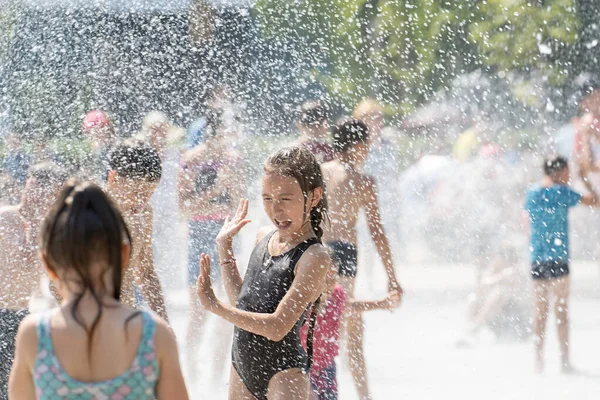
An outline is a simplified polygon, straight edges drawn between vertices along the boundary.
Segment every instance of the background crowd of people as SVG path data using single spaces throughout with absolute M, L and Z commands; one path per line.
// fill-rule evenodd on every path
M 164 281 L 187 294 L 187 330 L 176 339 L 184 347 L 185 373 L 189 384 L 207 363 L 215 385 L 222 381 L 231 353 L 230 398 L 338 398 L 336 363 L 342 344 L 359 399 L 371 399 L 364 349 L 364 312 L 379 309 L 393 310 L 399 306 L 404 292 L 397 281 L 395 261 L 411 259 L 408 244 L 422 243 L 450 261 L 467 261 L 475 266 L 476 285 L 469 300 L 468 323 L 458 345 L 469 346 L 483 327 L 519 340 L 534 334 L 536 371 L 543 371 L 545 326 L 551 303 L 557 316 L 562 372 L 573 372 L 569 352 L 569 209 L 578 204 L 597 206 L 596 181 L 600 143 L 600 90 L 594 91 L 580 102 L 580 114 L 571 121 L 575 129 L 571 154 L 562 157 L 551 145 L 540 154 L 500 146 L 485 128 L 485 115 L 476 116 L 473 126 L 460 136 L 447 155 L 425 153 L 401 173 L 394 150 L 396 139 L 385 131 L 384 108 L 371 98 L 359 103 L 352 115 L 333 120 L 326 103 L 310 99 L 298 108 L 295 139 L 273 140 L 269 150 L 275 150 L 264 163 L 248 155 L 243 122 L 229 92 L 220 86 L 208 100 L 205 115 L 185 129 L 173 125 L 165 114 L 153 110 L 143 118 L 139 132 L 118 136 L 108 112 L 93 109 L 82 118 L 82 137 L 90 143 L 76 164 L 42 142 L 24 146 L 17 134 L 7 133 L 0 192 L 0 261 L 6 289 L 0 297 L 0 399 L 9 395 L 8 377 L 12 367 L 10 398 L 66 396 L 87 390 L 91 396 L 120 393 L 125 398 L 186 398 Z M 360 261 L 359 248 L 378 253 L 387 278 L 388 297 L 369 301 L 356 299 L 355 288 Z M 250 201 L 261 197 L 266 217 L 256 240 L 238 234 L 249 221 Z M 115 324 L 124 324 L 124 338 L 107 338 Z M 68 358 L 69 336 L 82 353 Z M 210 362 L 200 358 L 199 347 L 210 346 Z M 103 348 L 121 349 L 116 364 Z M 248 267 L 237 263 L 236 253 L 249 259 Z M 129 335 L 140 340 L 139 348 L 126 340 Z M 523 258 L 529 237 L 530 262 Z M 61 312 L 43 311 L 59 304 Z M 209 325 L 209 313 L 218 317 Z M 582 196 L 570 187 L 588 192 Z M 127 360 L 138 360 L 128 369 Z M 542 175 L 539 185 L 529 186 Z

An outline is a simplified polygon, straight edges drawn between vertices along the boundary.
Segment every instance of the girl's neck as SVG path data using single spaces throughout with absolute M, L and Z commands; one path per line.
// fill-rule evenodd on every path
M 98 309 L 98 303 L 94 298 L 89 290 L 86 290 L 78 304 L 78 308 L 84 316 L 88 311 L 95 315 Z M 120 303 L 115 299 L 109 295 L 107 290 L 107 293 L 98 297 L 103 306 L 118 306 Z M 75 301 L 78 295 L 75 291 L 66 290 L 63 298 L 63 305 L 71 304 Z
M 273 250 L 276 256 L 277 255 L 295 246 L 313 236 L 315 235 L 309 222 L 300 231 L 291 233 L 286 235 L 282 235 L 280 230 L 277 231 L 273 238 L 273 243 L 274 247 Z

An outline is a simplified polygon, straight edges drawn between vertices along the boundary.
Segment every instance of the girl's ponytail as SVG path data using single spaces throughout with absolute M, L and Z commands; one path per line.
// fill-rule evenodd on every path
M 311 226 L 314 232 L 319 239 L 323 237 L 323 228 L 320 226 L 324 219 L 326 212 L 324 209 L 324 202 L 322 199 L 317 205 L 311 209 L 310 214 L 310 220 Z

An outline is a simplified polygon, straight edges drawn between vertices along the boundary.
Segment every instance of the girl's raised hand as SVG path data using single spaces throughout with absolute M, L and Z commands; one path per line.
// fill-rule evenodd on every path
M 233 218 L 229 219 L 229 217 L 226 218 L 224 224 L 216 238 L 217 244 L 221 246 L 230 244 L 237 233 L 246 225 L 252 221 L 246 218 L 248 211 L 248 207 L 249 201 L 246 199 L 241 199 L 237 211 Z
M 210 275 L 210 257 L 203 253 L 200 260 L 200 274 L 197 281 L 197 293 L 199 297 L 202 306 L 209 311 L 213 310 L 217 304 L 218 300 L 213 290 Z

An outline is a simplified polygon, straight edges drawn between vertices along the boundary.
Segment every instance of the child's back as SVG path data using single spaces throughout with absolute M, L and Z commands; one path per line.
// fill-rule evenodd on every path
M 73 319 L 68 310 L 56 310 L 36 316 L 37 353 L 33 367 L 34 381 L 38 397 L 45 399 L 61 398 L 84 394 L 88 394 L 94 398 L 147 399 L 154 399 L 159 372 L 155 344 L 157 324 L 151 315 L 145 312 L 137 312 L 128 307 L 121 306 L 113 309 L 106 308 L 96 329 L 90 355 L 88 359 L 87 334 Z M 164 324 L 159 329 L 168 330 Z M 129 317 L 131 321 L 124 327 Z
M 43 264 L 63 299 L 61 307 L 44 313 L 27 317 L 20 326 L 16 342 L 16 354 L 10 376 L 9 391 L 11 400 L 38 398 L 43 399 L 186 399 L 187 395 L 179 364 L 176 342 L 165 321 L 148 313 L 137 311 L 120 302 L 120 289 L 131 251 L 132 238 L 121 214 L 116 206 L 98 186 L 71 180 L 66 185 L 45 219 L 41 233 L 40 250 Z
M 371 189 L 371 179 L 356 169 L 348 169 L 340 160 L 336 160 L 323 164 L 322 168 L 328 195 L 331 199 L 329 207 L 330 226 L 325 228 L 325 235 L 326 241 L 337 241 L 356 244 L 357 240 L 356 224 L 361 210 L 365 203 L 365 193 Z
M 565 185 L 555 184 L 547 187 L 536 185 L 528 191 L 526 199 L 525 208 L 529 214 L 531 223 L 531 262 L 560 261 L 568 261 L 569 255 L 568 210 L 579 203 L 582 196 Z

